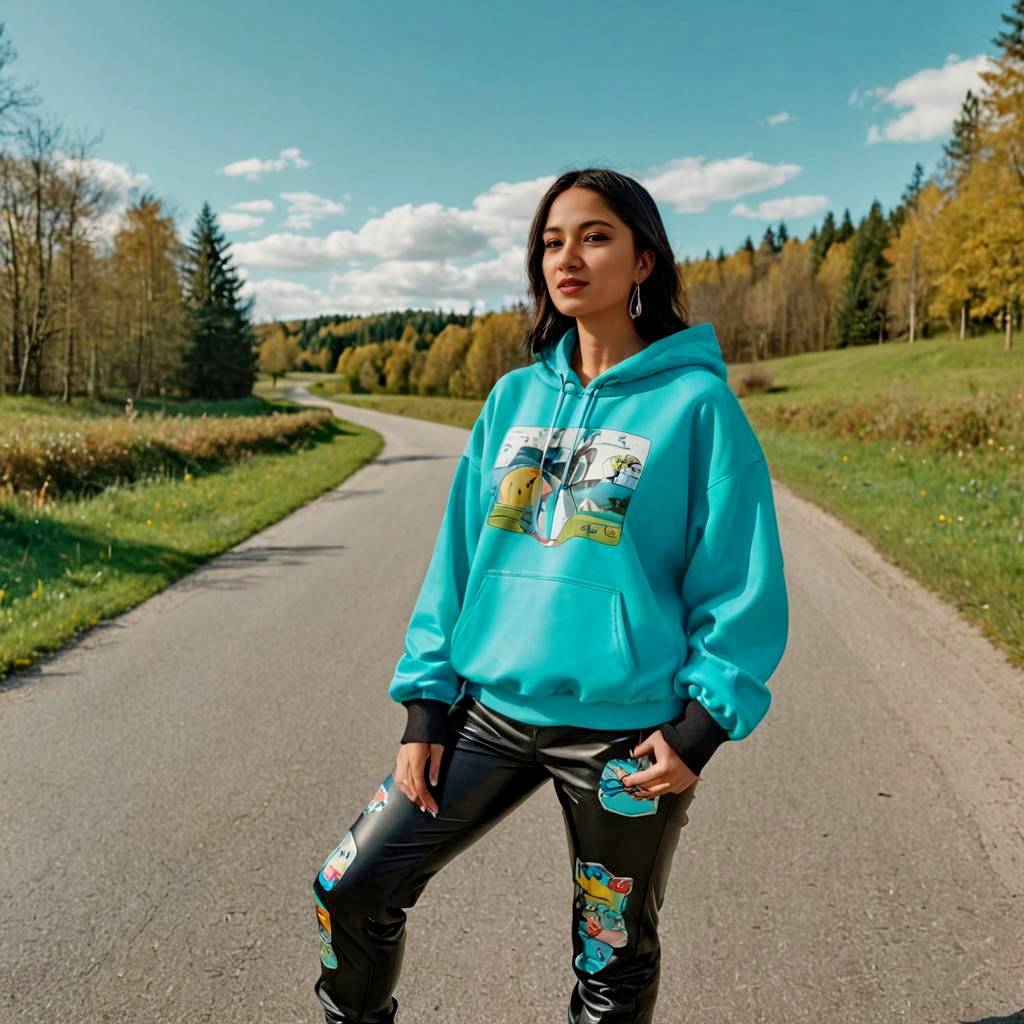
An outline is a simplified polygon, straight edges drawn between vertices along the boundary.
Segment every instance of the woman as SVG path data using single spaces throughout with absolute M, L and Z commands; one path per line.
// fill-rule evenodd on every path
M 744 739 L 764 716 L 772 699 L 766 684 L 782 657 L 788 632 L 788 602 L 769 472 L 763 451 L 731 389 L 712 324 L 686 325 L 675 260 L 654 200 L 639 183 L 610 169 L 594 168 L 563 173 L 544 195 L 531 226 L 526 263 L 535 309 L 525 344 L 532 362 L 500 377 L 485 401 L 455 471 L 444 518 L 388 693 L 409 710 L 395 765 L 313 881 L 323 968 L 315 989 L 330 1024 L 394 1022 L 407 914 L 432 876 L 550 778 L 563 809 L 574 869 L 573 969 L 577 978 L 567 1009 L 570 1024 L 650 1024 L 658 988 L 660 955 L 657 926 L 674 851 L 704 765 L 723 741 Z

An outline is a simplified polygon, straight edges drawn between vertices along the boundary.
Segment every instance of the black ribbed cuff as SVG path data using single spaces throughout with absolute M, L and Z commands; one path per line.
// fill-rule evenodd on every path
M 700 702 L 694 698 L 685 705 L 683 716 L 671 722 L 662 724 L 660 728 L 663 736 L 673 750 L 694 774 L 699 775 L 719 746 L 730 738 L 726 730 L 717 722 Z
M 400 741 L 402 744 L 409 742 L 446 743 L 446 727 L 448 711 L 451 705 L 440 700 L 420 698 L 402 702 L 407 710 L 407 721 L 405 731 Z

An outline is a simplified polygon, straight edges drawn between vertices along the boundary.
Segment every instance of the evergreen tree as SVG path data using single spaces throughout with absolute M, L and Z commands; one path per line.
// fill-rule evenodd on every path
M 893 210 L 890 217 L 890 224 L 893 234 L 898 234 L 906 218 L 908 211 L 916 207 L 918 197 L 923 187 L 924 169 L 920 162 L 916 162 L 912 173 L 912 177 L 903 194 L 900 203 Z
M 813 243 L 812 248 L 812 261 L 813 267 L 816 272 L 836 238 L 836 230 L 835 221 L 832 211 L 828 211 L 824 219 L 819 233 L 812 232 Z
M 238 293 L 242 283 L 226 252 L 227 244 L 208 203 L 204 203 L 191 236 L 186 263 L 187 287 L 186 304 L 189 342 L 184 361 L 185 386 L 191 396 L 208 399 L 228 399 L 244 397 L 250 394 L 257 375 L 258 353 L 250 316 L 254 297 L 240 303 Z
M 781 251 L 789 237 L 788 230 L 783 222 L 780 221 L 777 237 L 777 247 L 776 251 Z
M 848 207 L 844 211 L 843 219 L 836 233 L 834 241 L 839 242 L 843 242 L 848 240 L 854 236 L 856 229 L 853 224 Z
M 954 187 L 972 168 L 978 152 L 981 114 L 981 105 L 978 97 L 969 89 L 962 104 L 960 113 L 952 126 L 952 138 L 943 147 L 943 156 L 940 161 L 940 169 L 947 187 Z
M 992 41 L 1003 51 L 1004 58 L 1020 61 L 1024 61 L 1024 0 L 1016 0 L 1011 14 L 1001 13 L 1001 19 L 1009 26 L 1009 30 L 1001 30 Z
M 754 253 L 754 248 L 751 237 L 749 234 L 746 237 L 741 250 L 750 253 Z
M 766 229 L 760 244 L 759 251 L 770 254 L 777 252 L 777 248 L 774 233 L 770 225 Z
M 879 340 L 884 330 L 887 275 L 890 265 L 884 254 L 888 241 L 888 228 L 878 199 L 872 203 L 869 213 L 857 228 L 853 242 L 850 271 L 838 300 L 833 323 L 834 336 L 839 346 Z

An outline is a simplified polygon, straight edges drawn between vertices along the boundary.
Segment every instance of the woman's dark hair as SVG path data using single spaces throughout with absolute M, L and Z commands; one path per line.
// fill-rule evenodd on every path
M 542 197 L 530 227 L 527 249 L 526 267 L 532 306 L 531 321 L 523 342 L 523 352 L 528 357 L 535 357 L 544 349 L 555 344 L 576 321 L 558 310 L 553 303 L 544 278 L 542 266 L 544 245 L 543 234 L 551 204 L 558 195 L 573 186 L 590 188 L 600 194 L 607 205 L 632 231 L 636 252 L 652 249 L 655 256 L 654 268 L 642 284 L 641 300 L 642 312 L 634 321 L 637 332 L 647 342 L 655 341 L 688 327 L 685 299 L 676 261 L 657 206 L 648 191 L 636 180 L 608 168 L 590 167 L 566 172 L 559 176 Z

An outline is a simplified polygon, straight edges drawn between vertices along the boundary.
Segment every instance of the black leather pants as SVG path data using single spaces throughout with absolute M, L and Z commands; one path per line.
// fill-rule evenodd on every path
M 326 860 L 312 884 L 321 939 L 321 974 L 314 991 L 324 1007 L 327 1024 L 392 1024 L 399 1005 L 393 993 L 399 977 L 405 939 L 406 914 L 435 873 L 484 834 L 551 777 L 563 809 L 574 897 L 572 909 L 572 966 L 577 978 L 568 1006 L 568 1024 L 651 1024 L 659 984 L 660 950 L 657 926 L 674 852 L 699 780 L 682 793 L 641 800 L 622 788 L 620 776 L 649 766 L 648 758 L 630 759 L 628 751 L 657 727 L 616 731 L 527 725 L 494 711 L 467 694 L 448 711 L 448 737 L 436 787 L 428 785 L 440 810 L 437 818 L 423 812 L 387 777 Z M 444 1019 L 459 1019 L 454 1008 L 447 1008 Z

